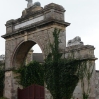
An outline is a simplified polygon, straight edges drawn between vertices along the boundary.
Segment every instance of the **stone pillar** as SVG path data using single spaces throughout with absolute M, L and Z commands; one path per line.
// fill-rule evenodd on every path
M 17 76 L 12 72 L 14 71 L 6 71 L 5 74 L 5 84 L 4 93 L 4 97 L 7 97 L 9 99 L 17 99 L 17 95 L 16 91 L 19 86 L 18 83 L 17 83 L 15 78 L 13 77 Z
M 67 58 L 73 55 L 74 58 L 77 59 L 83 60 L 84 59 L 91 59 L 91 64 L 92 66 L 91 67 L 93 68 L 93 72 L 92 76 L 90 80 L 90 86 L 91 90 L 89 95 L 89 99 L 96 99 L 95 88 L 95 61 L 96 59 L 94 55 L 94 50 L 95 48 L 93 46 L 89 45 L 84 45 L 80 44 L 82 45 L 76 45 L 67 47 L 66 50 L 65 58 Z M 80 80 L 74 91 L 73 95 L 74 99 L 82 99 L 82 92 L 81 83 Z M 88 86 L 87 85 L 86 78 L 84 82 L 85 84 L 85 91 L 86 91 Z M 89 63 L 87 63 L 87 66 L 89 66 Z
M 99 70 L 96 70 L 95 81 L 95 85 L 96 95 L 96 99 L 99 99 Z

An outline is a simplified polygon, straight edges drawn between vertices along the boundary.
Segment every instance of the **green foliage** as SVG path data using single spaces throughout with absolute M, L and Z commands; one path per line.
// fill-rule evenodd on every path
M 60 30 L 56 29 L 54 29 L 53 34 L 54 39 L 54 43 L 52 44 L 50 44 L 51 51 L 48 55 L 45 61 L 44 68 L 45 66 L 45 81 L 47 85 L 47 87 L 50 91 L 53 97 L 53 99 L 70 99 L 72 96 L 72 94 L 79 80 L 78 76 L 76 74 L 77 71 L 79 66 L 80 66 L 80 61 L 72 59 L 64 59 L 66 58 L 62 59 L 62 57 L 61 59 L 62 53 L 59 53 L 59 36 Z
M 42 65 L 35 61 L 33 61 L 28 64 L 24 66 L 22 66 L 18 69 L 14 71 L 14 72 L 18 74 L 19 75 L 15 77 L 18 79 L 18 83 L 24 87 L 30 86 L 30 85 L 34 84 L 38 84 L 43 86 L 44 84 L 44 70 Z

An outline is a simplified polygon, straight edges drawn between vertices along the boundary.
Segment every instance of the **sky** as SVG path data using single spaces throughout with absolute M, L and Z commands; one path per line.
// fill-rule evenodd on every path
M 40 0 L 41 6 L 43 7 L 48 4 L 51 3 L 55 3 L 61 5 L 65 8 L 66 12 L 65 13 L 65 21 L 71 23 L 71 25 L 70 26 L 66 28 L 66 42 L 71 39 L 72 39 L 77 36 L 80 36 L 82 41 L 84 42 L 84 45 L 93 45 L 95 48 L 95 57 L 98 58 L 99 58 L 99 25 L 99 0 Z M 11 19 L 16 19 L 22 16 L 22 12 L 26 7 L 27 9 L 27 4 L 26 0 L 1 0 L 0 5 L 0 36 L 5 34 L 6 32 L 6 26 L 5 28 L 6 21 L 10 20 Z M 5 54 L 5 41 L 4 39 L 0 37 L 0 55 L 3 54 Z M 96 69 L 99 70 L 99 60 L 97 60 L 96 63 Z M 36 47 L 35 45 L 34 50 L 36 52 L 40 52 L 40 51 L 37 45 Z M 33 1 L 33 3 L 38 1 L 34 0 Z

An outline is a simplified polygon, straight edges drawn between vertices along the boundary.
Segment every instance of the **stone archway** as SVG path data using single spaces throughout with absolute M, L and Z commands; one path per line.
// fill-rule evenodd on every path
M 17 88 L 18 86 L 14 78 L 13 68 L 20 66 L 23 62 L 25 58 L 27 53 L 31 47 L 37 43 L 40 47 L 42 51 L 44 56 L 46 56 L 48 53 L 47 48 L 49 45 L 49 43 L 53 43 L 53 36 L 52 32 L 53 32 L 55 28 L 61 29 L 60 38 L 59 36 L 60 42 L 60 47 L 59 45 L 60 51 L 65 51 L 66 45 L 66 30 L 65 28 L 71 24 L 66 22 L 65 22 L 64 18 L 64 14 L 65 10 L 62 6 L 53 3 L 46 5 L 44 8 L 39 5 L 35 5 L 30 7 L 30 8 L 25 9 L 22 13 L 22 17 L 15 20 L 10 20 L 6 22 L 6 34 L 2 36 L 6 41 L 5 47 L 6 45 L 5 58 L 5 82 L 4 93 L 4 97 L 6 97 L 9 99 L 17 99 Z
M 12 62 L 12 64 L 13 68 L 11 69 L 16 69 L 23 65 L 27 56 L 28 53 L 31 48 L 36 44 L 37 44 L 37 43 L 31 40 L 26 40 L 28 41 L 24 41 L 17 45 L 13 53 Z M 17 95 L 17 88 L 20 87 L 22 88 L 23 87 L 19 85 L 16 81 L 17 80 L 13 78 L 16 77 L 16 74 L 11 71 L 9 71 L 6 75 L 9 73 L 12 75 L 10 81 L 12 78 L 12 86 L 13 86 L 11 90 L 13 90 L 12 95 L 14 95 L 10 98 L 14 99 L 18 98 L 16 97 Z M 5 78 L 5 81 L 6 85 L 5 86 L 9 84 L 7 82 L 10 80 L 8 79 L 6 80 Z M 44 55 L 43 56 L 44 58 Z
M 93 62 L 92 66 L 96 65 L 95 64 L 94 48 L 93 46 L 85 45 L 78 45 L 70 46 L 66 48 L 66 27 L 70 25 L 70 23 L 65 22 L 64 15 L 65 9 L 60 5 L 59 5 L 52 3 L 45 6 L 44 8 L 39 5 L 41 4 L 35 3 L 36 4 L 32 6 L 28 8 L 27 8 L 22 12 L 22 16 L 19 18 L 15 20 L 10 20 L 6 22 L 6 34 L 2 36 L 6 41 L 5 44 L 6 49 L 5 54 L 5 74 L 4 93 L 4 97 L 6 97 L 9 99 L 17 99 L 17 91 L 18 85 L 15 80 L 14 77 L 13 68 L 15 68 L 19 66 L 23 63 L 29 49 L 36 43 L 39 45 L 42 51 L 44 56 L 45 56 L 48 54 L 48 50 L 47 50 L 50 43 L 53 43 L 53 32 L 55 28 L 61 29 L 61 31 L 59 37 L 60 44 L 59 45 L 59 49 L 60 51 L 65 53 L 65 58 L 68 58 L 69 54 L 70 56 L 73 51 L 74 53 L 74 57 L 76 58 L 85 59 L 92 58 L 92 62 Z M 95 86 L 94 82 L 95 70 L 94 71 L 91 83 L 92 92 L 91 93 L 90 99 L 95 99 Z M 50 99 L 50 98 L 49 94 L 46 98 L 46 99 Z M 75 94 L 77 95 L 76 98 L 78 98 L 78 94 L 80 93 Z M 47 91 L 46 92 L 47 94 Z
M 25 60 L 30 49 L 36 44 L 38 44 L 36 42 L 32 41 L 28 40 L 30 41 L 21 42 L 21 44 L 19 44 L 15 50 L 16 51 L 12 54 L 14 55 L 12 59 L 12 65 L 16 67 L 16 68 L 23 64 L 24 64 L 24 60 Z M 43 53 L 43 57 L 44 59 L 44 55 Z M 42 50 L 42 52 L 43 52 L 43 51 Z

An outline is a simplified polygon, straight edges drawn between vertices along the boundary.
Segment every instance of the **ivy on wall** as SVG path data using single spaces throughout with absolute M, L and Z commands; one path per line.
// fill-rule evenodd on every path
M 51 51 L 48 55 L 46 59 L 44 64 L 45 70 L 45 79 L 44 79 L 47 85 L 48 91 L 49 89 L 53 97 L 53 99 L 70 99 L 72 96 L 74 90 L 79 80 L 78 76 L 76 75 L 75 75 L 77 71 L 78 67 L 80 63 L 79 61 L 71 59 L 64 59 L 66 58 L 62 59 L 62 57 L 61 59 L 62 53 L 59 53 L 59 38 L 60 30 L 56 29 L 53 31 L 54 43 L 52 44 L 50 44 Z
M 74 56 L 74 52 L 72 52 L 72 55 L 66 59 L 67 58 L 62 58 L 62 53 L 59 52 L 59 39 L 60 31 L 62 31 L 55 28 L 53 32 L 54 41 L 53 44 L 50 44 L 51 52 L 50 51 L 47 57 L 44 64 L 45 69 L 44 78 L 45 78 L 44 80 L 46 83 L 47 84 L 47 88 L 51 93 L 53 97 L 53 99 L 71 99 L 72 96 L 75 88 L 79 80 L 81 80 L 81 78 L 82 76 L 84 80 L 85 74 L 86 73 L 87 75 L 86 76 L 88 79 L 87 78 L 88 84 L 91 77 L 92 73 L 92 70 L 90 73 L 90 69 L 91 68 L 87 69 L 88 64 L 87 64 L 90 59 L 85 59 L 79 60 L 81 59 L 76 59 L 72 56 Z M 84 98 L 84 93 L 83 94 L 83 99 L 87 99 L 89 98 Z M 89 93 L 85 93 L 88 97 Z M 90 63 L 89 65 L 91 66 Z M 89 76 L 87 76 L 88 74 Z M 90 76 L 90 78 L 88 77 Z
M 42 65 L 38 62 L 34 61 L 30 62 L 29 64 L 22 66 L 18 69 L 14 71 L 14 72 L 18 74 L 18 76 L 14 77 L 17 79 L 18 83 L 24 87 L 31 86 L 29 85 L 36 84 L 44 86 L 44 69 Z

